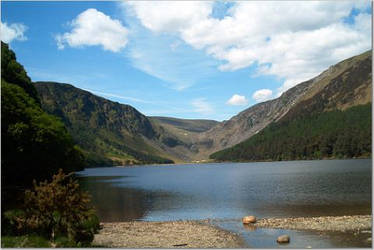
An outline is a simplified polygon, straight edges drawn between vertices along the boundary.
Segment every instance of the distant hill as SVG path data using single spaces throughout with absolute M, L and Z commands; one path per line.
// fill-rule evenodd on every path
M 149 117 L 150 119 L 155 121 L 159 123 L 164 126 L 169 126 L 183 130 L 193 132 L 202 132 L 206 131 L 210 129 L 216 125 L 220 123 L 218 122 L 213 120 L 195 119 L 183 119 L 166 117 L 162 117 L 152 116 L 154 117 Z
M 214 153 L 210 157 L 216 160 L 241 161 L 310 159 L 352 157 L 367 157 L 371 155 L 371 137 L 372 65 L 371 50 L 362 54 L 343 61 L 333 66 L 315 78 L 300 84 L 286 92 L 279 98 L 257 105 L 243 112 L 229 121 L 235 127 L 239 122 L 246 124 L 239 128 L 247 131 L 246 135 L 253 133 L 250 138 L 232 147 Z M 262 119 L 254 130 L 258 116 Z M 207 133 L 213 133 L 218 128 L 214 128 Z

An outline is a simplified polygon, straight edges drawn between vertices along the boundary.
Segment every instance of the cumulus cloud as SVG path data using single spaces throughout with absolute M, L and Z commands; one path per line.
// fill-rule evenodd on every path
M 178 32 L 187 29 L 195 24 L 200 22 L 207 18 L 210 15 L 213 2 L 209 1 L 204 2 L 186 1 L 127 1 L 122 4 L 131 7 L 132 14 L 137 16 L 145 27 L 156 32 Z
M 226 12 L 229 14 L 220 19 L 215 18 L 211 15 L 213 6 L 212 2 L 165 2 L 136 2 L 127 2 L 123 5 L 130 7 L 133 14 L 139 19 L 143 26 L 154 32 L 160 32 L 177 34 L 183 41 L 194 48 L 203 50 L 209 55 L 222 62 L 218 69 L 225 71 L 233 71 L 255 65 L 259 66 L 258 74 L 269 75 L 275 75 L 285 83 L 277 90 L 280 93 L 300 82 L 312 78 L 329 66 L 339 61 L 362 52 L 371 48 L 371 15 L 364 12 L 370 7 L 370 1 L 243 1 L 237 2 Z M 360 13 L 355 16 L 350 14 L 354 8 Z M 350 22 L 345 21 L 350 18 Z
M 63 50 L 66 44 L 72 47 L 90 46 L 101 45 L 104 50 L 108 50 L 116 53 L 126 46 L 128 39 L 128 29 L 122 25 L 120 21 L 114 19 L 95 9 L 90 8 L 80 14 L 69 23 L 72 28 L 71 32 L 56 35 L 57 47 Z
M 253 99 L 257 102 L 262 102 L 268 100 L 272 98 L 272 90 L 268 89 L 261 89 L 256 91 L 255 91 L 253 95 L 252 96 Z
M 230 105 L 243 106 L 248 104 L 248 101 L 245 96 L 237 95 L 239 94 L 234 94 L 226 103 Z
M 213 107 L 207 102 L 205 98 L 196 98 L 198 99 L 194 99 L 191 103 L 194 108 L 194 112 L 200 113 L 205 115 L 214 113 L 213 112 Z
M 27 38 L 24 34 L 28 27 L 20 23 L 15 23 L 8 25 L 5 21 L 5 23 L 0 22 L 1 38 L 2 41 L 6 43 L 9 43 L 13 41 L 14 40 L 24 41 L 28 39 Z

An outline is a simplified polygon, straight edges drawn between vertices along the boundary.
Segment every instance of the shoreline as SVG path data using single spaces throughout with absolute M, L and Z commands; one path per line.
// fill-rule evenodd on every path
M 129 248 L 216 248 L 242 248 L 246 247 L 243 239 L 236 234 L 201 221 L 180 221 L 154 222 L 134 221 L 132 222 L 108 222 L 100 223 L 103 227 L 98 234 L 96 234 L 92 244 L 96 247 Z
M 101 223 L 102 227 L 99 233 L 95 235 L 93 245 L 100 247 L 129 248 L 248 248 L 243 239 L 240 235 L 226 230 L 212 224 L 210 218 L 205 220 L 148 222 L 143 221 L 123 222 L 107 222 Z M 242 226 L 253 229 L 260 228 L 285 229 L 302 231 L 333 232 L 337 232 L 372 233 L 372 215 L 354 215 L 352 216 L 332 216 L 310 217 L 282 218 L 260 218 L 256 223 Z
M 207 160 L 204 162 L 183 162 L 167 163 L 161 164 L 163 163 L 138 164 L 124 165 L 114 165 L 106 166 L 98 167 L 100 166 L 90 167 L 85 167 L 85 169 L 96 168 L 125 168 L 144 167 L 163 166 L 184 165 L 194 164 L 199 165 L 209 164 L 220 163 L 260 163 L 279 162 L 283 162 L 304 161 L 324 161 L 329 160 L 327 161 L 334 160 L 369 160 L 373 158 L 370 156 L 359 156 L 361 157 L 349 158 L 334 158 L 310 159 L 300 159 L 278 160 L 265 160 L 243 161 L 223 161 Z
M 282 218 L 266 218 L 260 219 L 254 224 L 249 226 L 266 228 L 281 229 L 299 230 L 303 230 L 339 232 L 354 232 L 371 231 L 372 227 L 372 215 L 350 215 L 348 216 L 331 216 L 309 217 Z

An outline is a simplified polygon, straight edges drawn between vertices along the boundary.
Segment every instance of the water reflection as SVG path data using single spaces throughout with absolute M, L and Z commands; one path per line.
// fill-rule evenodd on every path
M 353 233 L 336 233 L 322 234 L 306 231 L 255 228 L 251 226 L 243 227 L 240 220 L 244 215 L 252 214 L 259 218 L 274 217 L 320 216 L 337 215 L 371 214 L 371 160 L 332 160 L 328 161 L 309 161 L 245 163 L 201 164 L 197 166 L 192 164 L 165 166 L 142 166 L 131 168 L 104 168 L 88 169 L 79 173 L 82 187 L 92 193 L 92 201 L 96 208 L 101 221 L 109 222 L 138 220 L 155 221 L 162 221 L 188 219 L 212 219 L 212 223 L 227 230 L 240 233 L 250 247 L 272 248 L 281 247 L 294 248 L 292 247 L 304 248 L 310 246 L 314 248 L 349 247 L 370 247 L 371 242 L 366 241 L 370 234 L 351 235 Z M 274 239 L 281 234 L 289 234 L 292 241 L 287 245 L 278 245 Z
M 372 234 L 368 233 L 354 235 L 352 232 L 325 232 L 309 231 L 287 230 L 282 229 L 258 228 L 253 225 L 243 225 L 240 220 L 212 220 L 211 224 L 238 234 L 242 237 L 249 248 L 344 248 L 371 247 L 371 241 L 367 241 Z M 290 235 L 290 242 L 286 244 L 278 244 L 276 241 L 277 237 L 284 234 Z
M 92 197 L 92 202 L 96 209 L 100 220 L 104 222 L 108 222 L 129 221 L 139 219 L 145 216 L 148 208 L 152 206 L 151 202 L 152 200 L 148 193 L 141 190 L 122 188 L 112 185 L 115 181 L 121 178 L 115 177 L 80 177 L 80 184 L 82 189 L 88 191 Z
M 84 187 L 92 193 L 94 203 L 97 207 L 103 220 L 108 221 L 119 221 L 139 219 L 151 221 L 160 221 L 186 219 L 231 219 L 253 214 L 260 218 L 267 217 L 312 216 L 360 214 L 371 214 L 371 160 L 331 160 L 329 161 L 301 161 L 285 162 L 202 164 L 198 165 L 144 166 L 129 168 L 104 168 L 88 169 L 80 173 Z

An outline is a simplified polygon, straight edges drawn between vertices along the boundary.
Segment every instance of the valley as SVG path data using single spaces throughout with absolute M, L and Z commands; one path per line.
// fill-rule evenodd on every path
M 299 84 L 283 93 L 279 98 L 260 103 L 248 108 L 226 121 L 182 119 L 166 117 L 147 117 L 131 106 L 110 101 L 68 84 L 48 82 L 38 82 L 34 83 L 41 99 L 43 109 L 49 113 L 60 117 L 77 143 L 87 153 L 89 166 L 146 164 L 153 163 L 168 163 L 205 162 L 210 161 L 210 154 L 214 160 L 278 160 L 282 159 L 281 155 L 287 152 L 279 152 L 274 156 L 267 155 L 251 157 L 251 152 L 255 155 L 254 149 L 244 144 L 236 145 L 253 137 L 255 141 L 264 129 L 272 130 L 275 126 L 281 126 L 285 131 L 292 130 L 292 124 L 286 122 L 302 117 L 307 120 L 332 111 L 340 110 L 344 112 L 352 107 L 363 105 L 371 103 L 371 50 L 360 55 L 345 60 L 329 68 L 314 78 Z M 337 157 L 338 153 L 334 154 L 330 153 L 322 154 L 320 148 L 310 145 L 310 139 L 302 139 L 307 135 L 300 135 L 294 144 L 311 152 L 294 155 L 290 154 L 284 159 L 317 159 L 321 157 Z M 339 157 L 366 157 L 370 155 L 371 148 L 369 144 L 365 149 L 353 154 L 339 153 Z M 236 156 L 224 157 L 225 152 L 232 151 L 233 146 L 248 156 Z M 324 134 L 331 134 L 334 127 L 329 127 L 319 131 L 315 136 L 324 137 Z M 367 138 L 371 122 L 367 120 L 366 127 L 356 127 L 365 131 L 362 138 Z M 344 131 L 350 126 L 346 123 L 340 132 Z M 337 135 L 324 141 L 330 140 L 337 141 Z M 346 137 L 352 137 L 355 132 L 351 131 Z M 223 149 L 229 150 L 213 154 Z M 349 120 L 349 116 L 341 119 Z M 287 136 L 295 137 L 292 133 Z M 321 142 L 314 140 L 316 144 Z

